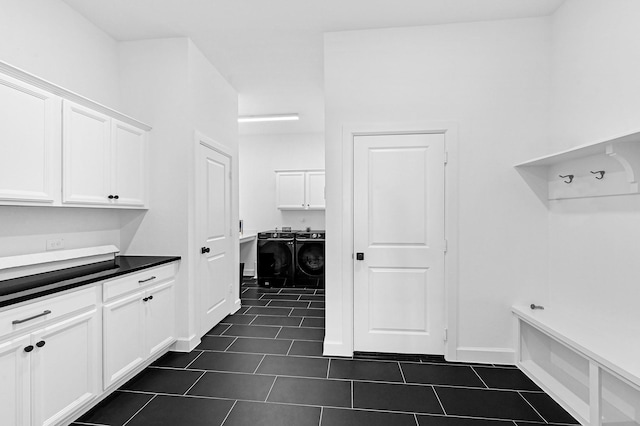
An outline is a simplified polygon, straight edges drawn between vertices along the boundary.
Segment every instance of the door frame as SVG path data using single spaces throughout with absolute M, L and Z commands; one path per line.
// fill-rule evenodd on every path
M 204 145 L 217 152 L 229 158 L 230 162 L 229 166 L 230 180 L 230 221 L 229 225 L 231 230 L 230 235 L 231 240 L 237 239 L 237 223 L 234 227 L 234 198 L 233 194 L 234 184 L 234 157 L 232 149 L 218 142 L 195 129 L 194 134 L 193 154 L 194 162 L 193 172 L 194 188 L 192 196 L 194 209 L 190 214 L 193 218 L 191 230 L 192 234 L 189 245 L 190 261 L 189 270 L 194 271 L 194 277 L 189 281 L 193 282 L 195 292 L 190 292 L 193 296 L 189 302 L 189 308 L 196 314 L 194 320 L 194 329 L 198 339 L 208 330 L 202 330 L 202 312 L 200 311 L 202 296 L 202 287 L 197 284 L 197 279 L 198 263 L 201 259 L 199 249 L 198 231 L 200 223 L 198 221 L 197 210 L 199 206 L 198 195 L 201 188 L 201 184 L 198 179 L 199 166 L 199 146 Z M 232 265 L 232 274 L 234 286 L 234 290 L 232 293 L 232 299 L 227 300 L 227 304 L 229 309 L 229 314 L 239 309 L 240 301 L 235 299 L 235 295 L 238 294 L 237 287 L 239 284 L 238 273 L 234 274 Z M 235 247 L 232 243 L 231 252 L 234 266 L 237 263 L 239 247 Z
M 342 217 L 342 244 L 343 258 L 341 275 L 343 283 L 342 289 L 344 346 L 353 354 L 354 330 L 354 217 L 354 136 L 362 136 L 398 134 L 443 134 L 445 138 L 445 237 L 447 241 L 447 250 L 445 256 L 445 315 L 444 322 L 447 333 L 444 353 L 446 360 L 457 361 L 458 271 L 458 124 L 454 122 L 439 122 L 421 122 L 365 123 L 344 125 L 342 134 L 343 159 L 342 163 L 344 211 Z

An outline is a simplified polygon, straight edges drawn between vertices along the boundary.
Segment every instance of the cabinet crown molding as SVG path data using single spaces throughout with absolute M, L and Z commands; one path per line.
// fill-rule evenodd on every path
M 146 131 L 149 131 L 153 128 L 149 125 L 92 100 L 72 91 L 55 84 L 19 68 L 0 60 L 0 71 L 6 75 L 10 76 L 41 89 L 45 90 L 60 97 L 77 103 L 95 110 Z

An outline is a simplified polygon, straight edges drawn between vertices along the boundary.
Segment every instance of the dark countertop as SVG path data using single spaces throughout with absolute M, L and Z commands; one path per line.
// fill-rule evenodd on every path
M 180 260 L 180 257 L 172 256 L 118 256 L 113 260 L 100 262 L 17 278 L 0 281 L 0 308 L 27 300 L 105 280 Z

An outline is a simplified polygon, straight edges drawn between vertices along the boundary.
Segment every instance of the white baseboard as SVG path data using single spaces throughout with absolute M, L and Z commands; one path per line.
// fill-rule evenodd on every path
M 333 342 L 325 340 L 323 346 L 323 355 L 327 356 L 353 357 L 353 351 L 351 347 L 347 348 L 343 342 Z
M 231 314 L 233 314 L 238 311 L 241 307 L 241 299 L 237 299 L 236 301 L 235 299 L 231 312 Z
M 498 348 L 476 347 L 458 347 L 456 351 L 457 355 L 457 359 L 454 361 L 461 362 L 483 363 L 496 364 L 502 364 L 515 365 L 516 356 L 515 354 L 515 350 L 510 348 Z
M 184 339 L 177 339 L 171 348 L 172 351 L 183 352 L 191 352 L 195 347 L 199 345 L 201 341 L 200 338 L 195 335 L 193 335 L 188 338 Z

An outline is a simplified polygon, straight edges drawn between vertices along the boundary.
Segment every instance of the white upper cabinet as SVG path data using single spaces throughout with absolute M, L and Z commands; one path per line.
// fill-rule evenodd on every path
M 60 98 L 33 86 L 7 76 L 0 74 L 0 202 L 22 202 L 47 205 L 59 200 L 60 183 L 55 173 L 60 171 L 56 163 L 56 157 L 59 153 L 60 135 Z
M 139 129 L 77 104 L 65 100 L 63 114 L 64 119 L 63 136 L 63 203 L 127 207 L 145 207 L 146 167 L 146 132 Z
M 306 175 L 306 186 L 305 184 L 306 193 L 307 209 L 325 209 L 325 171 L 309 171 Z
M 93 204 L 108 204 L 110 192 L 110 138 L 111 130 L 109 117 L 73 103 L 64 101 L 63 150 L 63 203 Z
M 149 126 L 118 112 L 0 61 L 0 205 L 56 206 L 126 208 L 147 208 L 147 145 Z
M 325 172 L 321 170 L 310 171 L 306 170 L 298 171 L 276 171 L 276 204 L 278 209 L 285 210 L 325 210 Z

